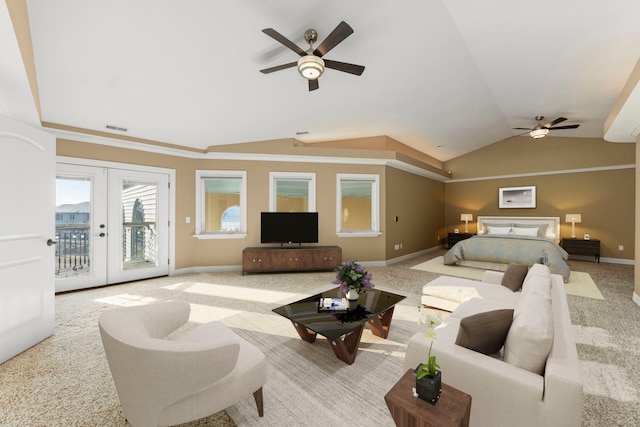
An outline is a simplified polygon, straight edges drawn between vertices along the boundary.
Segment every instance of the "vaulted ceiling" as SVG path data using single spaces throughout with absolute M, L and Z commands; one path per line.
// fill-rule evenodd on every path
M 96 2 L 73 0 L 27 0 L 42 121 L 196 148 L 293 137 L 305 143 L 385 135 L 443 161 L 522 133 L 511 128 L 535 126 L 535 115 L 568 117 L 566 124 L 580 124 L 579 129 L 554 131 L 554 136 L 603 137 L 603 125 L 640 55 L 640 0 L 540 0 L 536 2 L 509 0 L 398 0 L 301 1 L 271 0 L 188 0 L 115 0 Z M 258 70 L 298 60 L 297 55 L 260 31 L 271 27 L 306 50 L 303 31 L 314 27 L 322 41 L 340 21 L 346 21 L 355 32 L 324 57 L 367 67 L 361 77 L 329 69 L 319 78 L 319 90 L 311 92 L 295 67 L 265 75 Z M 107 125 L 126 128 L 127 132 L 107 129 Z

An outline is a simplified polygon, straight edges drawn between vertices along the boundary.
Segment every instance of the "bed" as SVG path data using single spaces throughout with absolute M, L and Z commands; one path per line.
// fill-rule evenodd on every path
M 531 266 L 535 263 L 541 263 L 550 267 L 551 272 L 562 276 L 565 282 L 569 280 L 570 269 L 567 263 L 568 255 L 566 251 L 559 246 L 560 217 L 516 217 L 478 216 L 478 234 L 455 244 L 444 256 L 444 265 L 460 265 L 479 268 L 497 270 L 505 270 L 508 265 L 513 262 Z

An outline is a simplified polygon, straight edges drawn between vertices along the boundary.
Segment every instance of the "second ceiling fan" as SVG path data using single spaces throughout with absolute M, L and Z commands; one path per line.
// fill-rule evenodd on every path
M 266 74 L 285 69 L 297 66 L 299 73 L 308 80 L 309 92 L 319 88 L 318 79 L 323 73 L 326 68 L 334 69 L 340 71 L 360 76 L 365 68 L 364 66 L 325 59 L 322 57 L 354 32 L 354 31 L 348 24 L 342 21 L 337 26 L 320 44 L 317 48 L 313 49 L 313 45 L 317 40 L 317 32 L 313 29 L 308 29 L 304 34 L 305 39 L 309 44 L 309 48 L 306 52 L 294 43 L 272 28 L 263 29 L 262 32 L 271 37 L 296 53 L 301 57 L 298 61 L 285 64 L 260 70 L 262 73 Z
M 568 118 L 560 117 L 542 126 L 542 120 L 544 120 L 544 116 L 536 116 L 535 119 L 538 123 L 534 128 L 512 128 L 518 130 L 527 130 L 530 136 L 535 139 L 543 138 L 548 134 L 550 130 L 573 129 L 578 128 L 579 124 L 560 126 L 555 126 L 558 124 L 567 120 Z

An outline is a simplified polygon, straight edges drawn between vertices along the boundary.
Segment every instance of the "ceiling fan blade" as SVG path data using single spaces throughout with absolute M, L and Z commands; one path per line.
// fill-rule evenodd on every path
M 545 128 L 549 128 L 557 124 L 567 120 L 567 118 L 561 117 L 558 118 L 544 125 Z
M 342 20 L 336 27 L 323 41 L 314 51 L 313 54 L 317 56 L 322 57 L 337 45 L 345 39 L 355 31 L 346 23 Z
M 517 128 L 513 128 L 511 129 L 518 130 L 526 130 L 530 131 L 533 129 L 527 128 L 515 127 Z
M 297 65 L 297 62 L 293 62 L 285 64 L 269 68 L 260 70 L 260 72 L 266 74 L 285 69 L 293 67 Z
M 303 56 L 308 55 L 305 51 L 294 43 L 272 28 L 266 28 L 261 31 L 266 34 L 282 44 L 298 54 L 298 55 Z
M 574 129 L 579 127 L 579 124 L 573 124 L 575 125 L 570 125 L 555 127 L 550 128 L 550 130 L 555 130 L 570 129 Z
M 319 88 L 319 84 L 318 79 L 314 79 L 312 80 L 308 80 L 309 84 L 309 91 L 313 91 L 318 89 Z
M 363 72 L 365 68 L 364 66 L 347 63 L 336 61 L 324 59 L 325 65 L 328 68 L 334 69 L 340 71 L 349 73 L 360 76 Z

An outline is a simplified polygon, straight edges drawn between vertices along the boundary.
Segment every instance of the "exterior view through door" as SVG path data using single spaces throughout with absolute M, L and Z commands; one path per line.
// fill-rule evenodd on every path
M 57 240 L 55 260 L 56 288 L 57 292 L 167 275 L 169 271 L 169 174 L 125 169 L 112 167 L 78 165 L 59 162 L 57 168 L 56 191 L 56 236 Z

